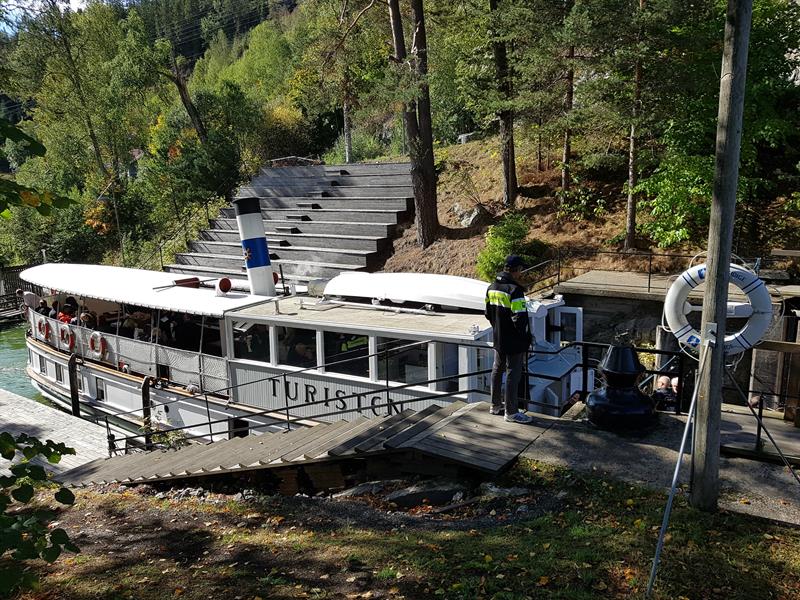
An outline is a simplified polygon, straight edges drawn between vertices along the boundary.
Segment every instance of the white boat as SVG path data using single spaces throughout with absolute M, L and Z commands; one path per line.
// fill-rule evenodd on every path
M 143 430 L 178 430 L 181 436 L 210 440 L 286 428 L 287 420 L 297 424 L 382 415 L 460 400 L 470 402 L 488 400 L 492 359 L 490 326 L 482 314 L 487 283 L 467 278 L 430 274 L 348 273 L 295 290 L 289 295 L 253 295 L 232 290 L 222 294 L 216 281 L 193 287 L 169 273 L 105 266 L 70 264 L 43 264 L 22 272 L 22 279 L 41 288 L 47 304 L 72 298 L 83 311 L 97 316 L 93 329 L 29 311 L 28 374 L 36 388 L 62 407 L 88 419 L 107 423 L 119 449 L 144 442 Z M 567 342 L 582 340 L 582 310 L 568 307 L 558 298 L 527 303 L 536 343 L 529 361 L 528 409 L 559 416 L 573 394 L 583 389 L 580 349 L 560 347 Z M 592 390 L 592 372 L 585 374 Z

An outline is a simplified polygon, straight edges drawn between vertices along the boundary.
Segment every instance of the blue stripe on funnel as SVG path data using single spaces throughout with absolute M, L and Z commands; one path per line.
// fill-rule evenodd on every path
M 271 265 L 267 244 L 266 237 L 253 238 L 245 239 L 241 241 L 246 267 L 249 269 Z

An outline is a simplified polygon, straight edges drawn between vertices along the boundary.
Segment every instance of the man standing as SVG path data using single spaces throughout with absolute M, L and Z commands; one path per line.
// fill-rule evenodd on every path
M 518 412 L 517 392 L 525 358 L 532 339 L 524 294 L 519 282 L 524 265 L 523 259 L 515 255 L 511 255 L 506 258 L 504 271 L 498 274 L 494 282 L 489 286 L 486 296 L 485 315 L 493 327 L 494 362 L 491 384 L 492 414 L 500 415 L 505 411 L 504 421 L 525 424 L 532 422 L 531 417 L 522 412 Z M 502 388 L 502 376 L 506 371 L 506 385 L 504 395 Z M 501 395 L 505 401 L 501 405 Z

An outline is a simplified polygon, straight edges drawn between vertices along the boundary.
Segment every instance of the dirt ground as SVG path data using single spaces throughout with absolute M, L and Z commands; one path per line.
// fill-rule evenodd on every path
M 485 247 L 485 235 L 489 227 L 508 212 L 502 201 L 502 174 L 499 154 L 491 150 L 496 144 L 493 138 L 445 148 L 438 151 L 437 158 L 440 168 L 437 199 L 439 220 L 442 227 L 442 236 L 427 249 L 420 248 L 416 241 L 416 227 L 412 224 L 405 227 L 394 241 L 392 252 L 382 269 L 389 272 L 427 272 L 474 277 L 477 255 Z M 614 239 L 624 234 L 626 202 L 619 185 L 595 184 L 592 190 L 606 202 L 605 212 L 597 216 L 578 220 L 559 214 L 559 202 L 556 193 L 560 185 L 560 171 L 554 167 L 542 171 L 524 158 L 517 161 L 520 192 L 515 209 L 528 216 L 531 223 L 529 239 L 536 239 L 562 251 L 584 252 L 597 250 L 616 251 L 620 244 Z M 569 265 L 577 272 L 599 267 L 617 270 L 647 268 L 646 260 L 609 255 L 592 256 L 588 259 L 572 258 Z M 658 258 L 654 264 L 654 270 L 670 270 L 685 266 L 688 259 Z M 471 227 L 465 227 L 459 219 L 477 207 L 482 216 Z M 683 247 L 669 251 L 691 256 L 699 252 L 699 248 Z M 641 241 L 641 250 L 649 250 L 648 243 Z

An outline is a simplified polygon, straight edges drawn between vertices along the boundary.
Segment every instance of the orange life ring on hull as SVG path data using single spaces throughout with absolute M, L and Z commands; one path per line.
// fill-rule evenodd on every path
M 90 337 L 89 342 L 89 349 L 93 357 L 97 359 L 101 359 L 105 358 L 107 351 L 107 343 L 105 339 L 99 331 L 95 331 Z
M 62 324 L 59 328 L 59 339 L 62 346 L 63 347 L 70 351 L 74 350 L 75 342 L 75 335 L 70 326 L 66 324 Z
M 44 340 L 49 342 L 52 331 L 50 323 L 43 317 L 39 319 L 37 324 L 37 328 L 39 332 L 43 337 Z

